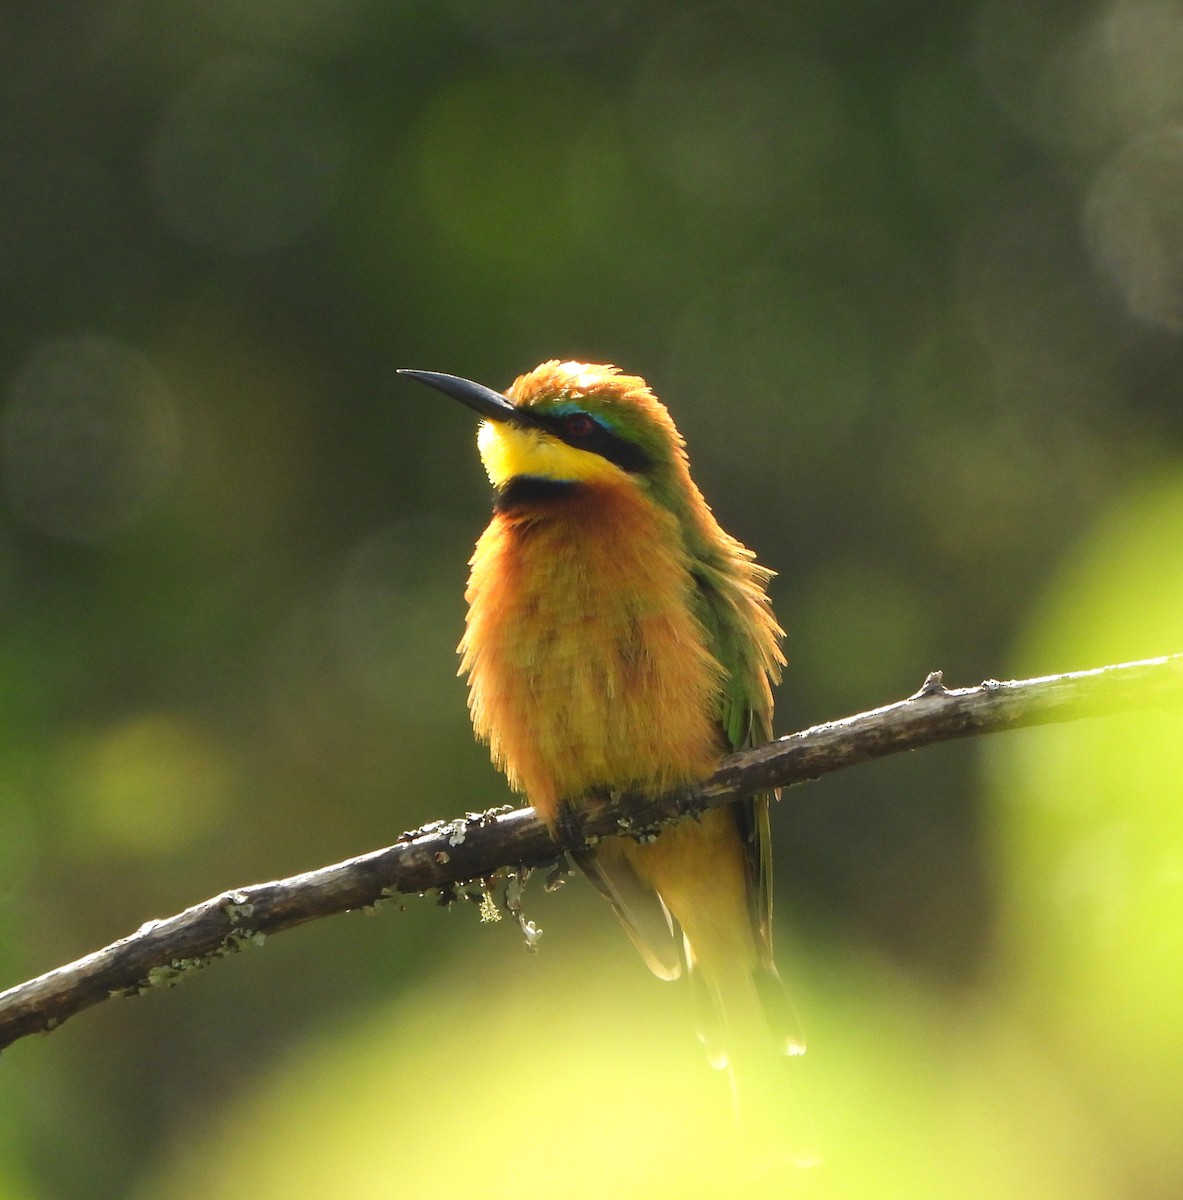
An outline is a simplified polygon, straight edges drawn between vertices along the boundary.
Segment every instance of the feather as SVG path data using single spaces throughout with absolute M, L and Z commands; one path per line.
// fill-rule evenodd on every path
M 612 906 L 631 940 L 653 974 L 662 980 L 673 981 L 682 975 L 682 961 L 671 915 L 659 895 L 639 878 L 634 867 L 622 853 L 619 843 L 609 841 L 597 848 L 574 854 L 574 861 Z

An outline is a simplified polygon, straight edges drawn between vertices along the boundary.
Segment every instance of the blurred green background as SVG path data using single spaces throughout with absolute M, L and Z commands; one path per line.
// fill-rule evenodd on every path
M 469 413 L 393 376 L 399 365 L 455 372 L 499 387 L 551 356 L 613 362 L 646 377 L 673 410 L 719 519 L 779 571 L 773 598 L 791 637 L 777 724 L 781 732 L 907 695 L 936 667 L 957 684 L 1177 651 L 1183 598 L 1183 5 L 1172 0 L 1057 2 L 542 0 L 10 0 L 0 12 L 0 967 L 7 986 L 227 887 L 292 873 L 388 843 L 404 828 L 510 798 L 470 735 L 455 663 L 467 556 L 489 508 Z M 547 931 L 539 956 L 525 956 L 515 929 L 411 899 L 405 912 L 318 922 L 189 979 L 175 992 L 103 1005 L 0 1059 L 0 1200 L 331 1195 L 432 1197 L 445 1188 L 541 1188 L 577 1195 L 1167 1198 L 1183 1191 L 1183 840 L 1178 719 L 1093 722 L 920 752 L 791 791 L 776 811 L 780 953 L 812 1041 L 790 1112 L 764 1102 L 784 1141 L 754 1147 L 732 1129 L 726 1084 L 699 1060 L 682 990 L 652 981 L 588 887 L 527 893 L 527 913 Z M 803 1174 L 785 1164 L 811 1122 L 827 1165 Z

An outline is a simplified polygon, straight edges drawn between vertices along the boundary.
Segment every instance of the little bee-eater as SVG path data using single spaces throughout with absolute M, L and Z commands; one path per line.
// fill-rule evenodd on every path
M 460 646 L 473 724 L 495 762 L 553 830 L 567 807 L 610 792 L 656 795 L 686 787 L 708 776 L 725 753 L 771 738 L 772 692 L 784 662 L 779 628 L 765 590 L 772 573 L 719 525 L 690 475 L 684 443 L 667 411 L 642 379 L 605 365 L 550 361 L 517 379 L 504 395 L 471 381 L 433 372 L 402 372 L 462 402 L 482 417 L 477 446 L 495 493 L 494 515 L 471 558 L 466 631 Z M 765 1016 L 786 1053 L 801 1051 L 773 961 L 768 796 L 759 796 L 665 828 L 653 841 L 610 838 L 576 860 L 613 906 L 650 969 L 662 979 L 674 979 L 685 965 L 694 981 L 701 1036 L 715 1065 Z

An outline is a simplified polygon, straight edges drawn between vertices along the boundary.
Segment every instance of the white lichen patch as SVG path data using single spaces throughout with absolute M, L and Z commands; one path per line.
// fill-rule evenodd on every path
M 479 904 L 480 922 L 485 923 L 495 923 L 501 921 L 501 914 L 490 891 L 486 891 L 482 894 Z
M 254 913 L 255 907 L 244 892 L 231 893 L 228 901 L 222 904 L 222 910 L 230 921 L 236 925 L 243 918 L 250 918 Z
M 544 932 L 533 921 L 526 918 L 522 900 L 525 887 L 533 872 L 533 868 L 522 866 L 509 873 L 506 880 L 505 895 L 505 906 L 517 922 L 525 940 L 525 948 L 531 952 L 535 951 Z

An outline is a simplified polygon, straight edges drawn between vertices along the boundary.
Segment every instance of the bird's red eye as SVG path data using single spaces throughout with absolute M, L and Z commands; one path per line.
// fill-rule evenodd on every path
M 590 435 L 596 427 L 596 423 L 592 417 L 583 412 L 574 412 L 565 416 L 562 421 L 563 432 L 571 438 L 581 439 Z

